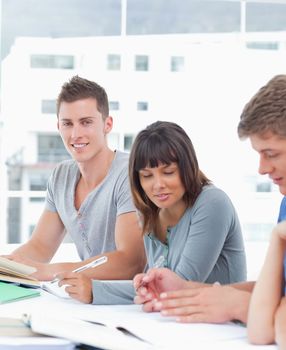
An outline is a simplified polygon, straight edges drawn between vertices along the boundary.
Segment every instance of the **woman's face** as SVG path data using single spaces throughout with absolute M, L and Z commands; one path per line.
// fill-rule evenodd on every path
M 162 208 L 171 208 L 182 202 L 185 191 L 185 189 L 182 183 L 177 163 L 172 163 L 168 165 L 166 164 L 159 164 L 159 166 L 151 168 L 149 167 L 144 168 L 139 171 L 139 179 L 142 187 L 144 191 L 148 197 L 157 207 Z

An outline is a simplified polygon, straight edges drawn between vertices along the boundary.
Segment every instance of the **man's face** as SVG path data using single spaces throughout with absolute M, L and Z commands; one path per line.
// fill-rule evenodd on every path
M 286 138 L 283 138 L 269 131 L 262 135 L 254 134 L 250 136 L 250 141 L 253 148 L 255 150 L 259 153 L 260 158 L 259 165 L 259 173 L 263 175 L 268 174 L 272 181 L 279 186 L 280 192 L 284 195 L 286 195 Z
M 97 101 L 93 98 L 88 98 L 86 99 L 79 100 L 72 102 L 62 102 L 59 109 L 58 124 L 58 128 L 66 148 L 73 158 L 78 162 L 85 162 L 92 159 L 103 150 L 107 148 L 106 134 L 112 129 L 112 118 L 108 117 L 103 121 L 102 115 L 97 108 Z

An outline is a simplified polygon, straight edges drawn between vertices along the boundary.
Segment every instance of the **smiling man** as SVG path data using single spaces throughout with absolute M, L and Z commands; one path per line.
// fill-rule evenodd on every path
M 108 99 L 105 90 L 94 82 L 75 76 L 68 82 L 64 84 L 58 97 L 57 103 L 58 129 L 67 150 L 73 159 L 60 163 L 53 172 L 47 186 L 46 206 L 34 231 L 30 240 L 12 253 L 9 258 L 35 266 L 39 270 L 33 275 L 41 280 L 52 280 L 55 274 L 64 271 L 70 271 L 83 265 L 104 254 L 108 257 L 108 262 L 95 269 L 89 269 L 84 272 L 88 277 L 99 279 L 130 279 L 145 267 L 145 257 L 143 241 L 131 195 L 128 178 L 128 154 L 118 151 L 114 151 L 109 148 L 107 142 L 107 135 L 112 130 L 113 122 L 112 118 L 109 114 Z M 51 260 L 66 234 L 70 235 L 77 248 L 81 261 L 49 264 Z

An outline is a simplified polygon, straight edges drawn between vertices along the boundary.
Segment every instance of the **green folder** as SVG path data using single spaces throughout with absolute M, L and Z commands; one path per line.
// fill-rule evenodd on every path
M 38 290 L 25 288 L 9 283 L 0 282 L 0 304 L 21 300 L 27 298 L 33 297 L 40 296 L 40 291 Z

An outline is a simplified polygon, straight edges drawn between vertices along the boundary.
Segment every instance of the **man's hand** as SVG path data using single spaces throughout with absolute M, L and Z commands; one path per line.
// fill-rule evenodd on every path
M 133 281 L 135 290 L 137 294 L 134 299 L 135 304 L 143 304 L 143 310 L 147 312 L 154 311 L 153 307 L 154 303 L 162 292 L 170 291 L 185 288 L 187 282 L 178 276 L 177 274 L 166 268 L 159 268 L 155 269 L 151 269 L 145 274 L 139 274 L 135 276 Z
M 67 285 L 65 289 L 65 290 L 69 295 L 72 298 L 84 303 L 91 303 L 93 299 L 92 290 L 92 283 L 90 278 L 81 273 L 69 272 L 63 272 L 65 273 L 56 274 L 58 275 L 54 276 L 60 280 L 58 283 L 60 287 L 64 285 Z
M 184 322 L 195 323 L 199 322 L 208 323 L 222 323 L 236 319 L 246 323 L 247 318 L 247 314 L 250 296 L 249 292 L 242 291 L 229 286 L 214 285 L 209 287 L 191 289 L 187 289 L 162 293 L 159 300 L 153 305 L 154 311 L 161 311 L 161 314 L 165 316 L 176 316 L 178 322 Z

